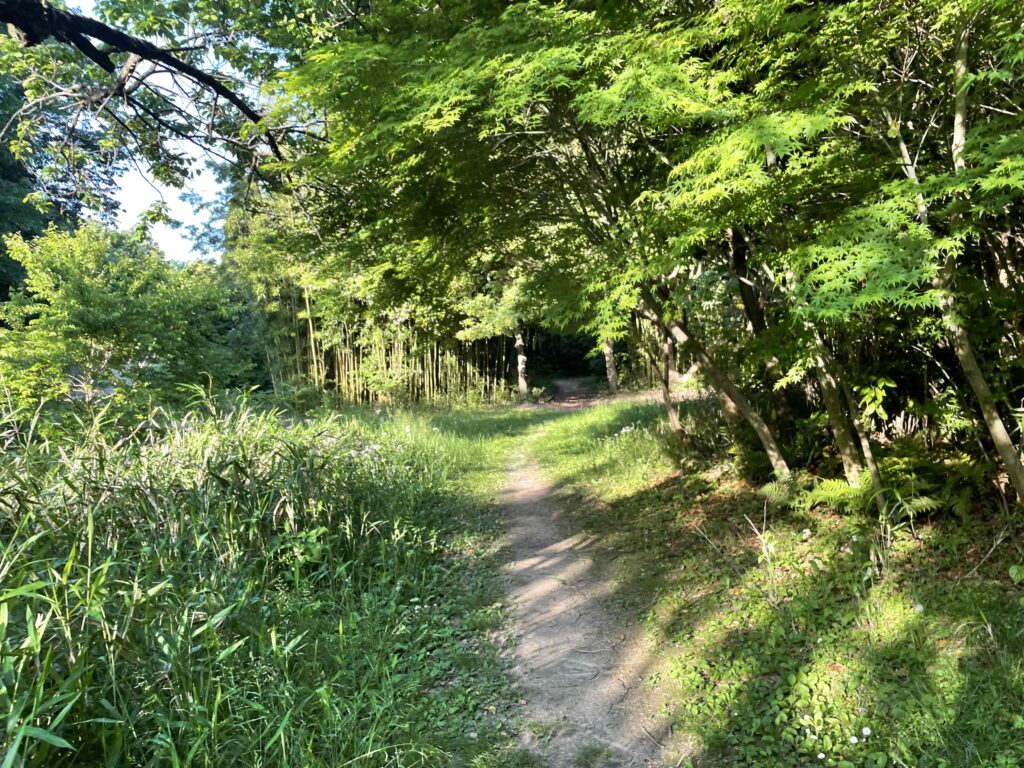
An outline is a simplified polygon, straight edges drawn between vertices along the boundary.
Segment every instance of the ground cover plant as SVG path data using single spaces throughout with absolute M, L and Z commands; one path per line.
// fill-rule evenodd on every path
M 626 616 L 644 616 L 649 633 L 670 658 L 668 685 L 674 686 L 674 721 L 697 740 L 693 765 L 1012 766 L 1024 762 L 1024 597 L 1007 572 L 1019 558 L 1020 517 L 995 509 L 989 517 L 924 516 L 891 532 L 862 512 L 842 514 L 808 494 L 786 506 L 775 505 L 731 465 L 707 456 L 691 460 L 684 472 L 660 450 L 656 408 L 621 404 L 580 412 L 545 426 L 530 442 L 548 474 L 577 499 L 565 506 L 592 533 L 615 570 L 619 588 L 612 600 Z
M 156 412 L 140 432 L 113 438 L 95 421 L 72 441 L 41 441 L 31 434 L 32 425 L 7 415 L 0 471 L 0 699 L 4 768 L 65 765 L 296 766 L 454 765 L 505 741 L 508 696 L 499 649 L 490 634 L 502 615 L 494 571 L 496 520 L 471 476 L 504 455 L 501 439 L 487 439 L 494 430 L 459 428 L 459 416 L 333 413 L 300 420 L 239 404 L 222 408 L 206 404 L 174 418 Z

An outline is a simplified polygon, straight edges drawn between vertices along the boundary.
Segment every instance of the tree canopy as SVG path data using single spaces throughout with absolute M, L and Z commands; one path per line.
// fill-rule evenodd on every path
M 829 428 L 823 455 L 837 455 L 850 483 L 870 476 L 880 504 L 884 485 L 872 448 L 886 443 L 872 419 L 891 411 L 937 431 L 935 441 L 961 444 L 969 432 L 993 450 L 1017 495 L 1024 495 L 1020 448 L 1022 294 L 1016 217 L 1020 206 L 1020 7 L 1008 1 L 793 4 L 768 0 L 655 4 L 483 2 L 412 6 L 405 2 L 265 4 L 218 2 L 148 4 L 99 3 L 99 21 L 21 0 L 0 7 L 18 32 L 2 53 L 37 115 L 76 114 L 62 137 L 42 141 L 38 122 L 21 121 L 15 147 L 29 157 L 33 136 L 55 179 L 76 171 L 56 147 L 72 147 L 90 135 L 114 162 L 143 157 L 165 181 L 184 182 L 190 171 L 180 141 L 215 147 L 231 165 L 226 261 L 243 276 L 269 320 L 272 369 L 324 389 L 349 375 L 348 351 L 383 334 L 458 346 L 514 338 L 525 361 L 524 329 L 587 334 L 597 349 L 620 342 L 639 356 L 665 341 L 694 363 L 779 479 L 791 475 L 798 421 L 819 412 Z

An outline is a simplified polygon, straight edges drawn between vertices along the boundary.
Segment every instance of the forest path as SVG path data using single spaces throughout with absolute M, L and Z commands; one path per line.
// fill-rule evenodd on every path
M 601 394 L 596 378 L 573 377 L 571 378 L 558 378 L 553 381 L 554 389 L 554 397 L 549 401 L 549 405 L 573 409 L 592 405 L 597 402 Z
M 517 641 L 514 670 L 526 698 L 523 746 L 542 756 L 548 768 L 568 768 L 572 766 L 603 766 L 621 768 L 675 766 L 680 756 L 670 745 L 669 720 L 658 715 L 662 703 L 643 678 L 654 673 L 657 663 L 640 627 L 625 627 L 608 613 L 601 603 L 617 588 L 613 579 L 603 573 L 590 551 L 595 540 L 586 534 L 571 532 L 561 514 L 552 488 L 524 447 L 508 469 L 503 499 L 507 520 L 512 628 Z

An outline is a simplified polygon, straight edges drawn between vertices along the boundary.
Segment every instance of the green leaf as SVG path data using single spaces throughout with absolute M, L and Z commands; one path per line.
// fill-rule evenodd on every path
M 69 742 L 47 730 L 33 726 L 24 725 L 19 728 L 16 733 L 39 740 L 61 749 L 75 749 Z

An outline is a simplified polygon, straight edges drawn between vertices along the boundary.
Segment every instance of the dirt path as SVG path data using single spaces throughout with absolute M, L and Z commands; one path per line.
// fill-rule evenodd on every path
M 660 703 L 644 679 L 654 664 L 639 628 L 622 628 L 600 604 L 614 590 L 614 582 L 601 574 L 588 553 L 590 541 L 583 535 L 563 531 L 552 490 L 535 463 L 521 454 L 509 469 L 504 497 L 512 559 L 509 565 L 514 632 L 518 642 L 515 669 L 527 701 L 523 745 L 544 757 L 549 768 L 568 768 L 572 766 L 674 766 L 678 757 L 665 746 L 670 736 L 665 718 L 656 717 Z
M 600 390 L 595 380 L 587 378 L 561 378 L 554 380 L 555 395 L 549 403 L 549 405 L 572 409 L 592 405 L 600 398 Z

